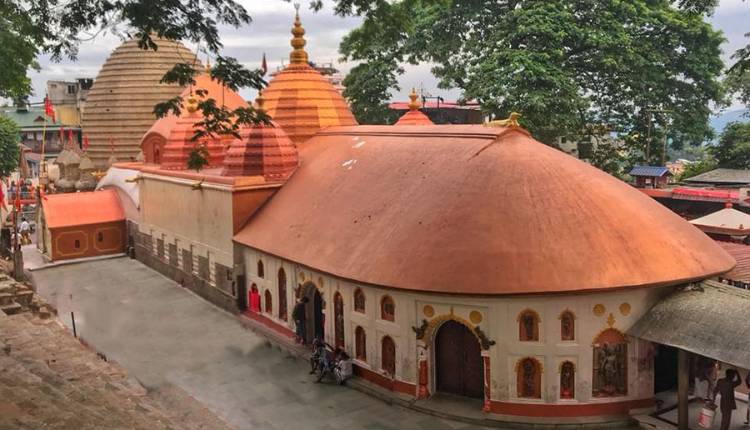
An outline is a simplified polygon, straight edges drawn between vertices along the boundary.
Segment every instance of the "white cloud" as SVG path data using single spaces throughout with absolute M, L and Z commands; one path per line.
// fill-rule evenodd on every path
M 224 46 L 223 54 L 235 57 L 248 67 L 258 67 L 263 53 L 267 56 L 269 68 L 274 69 L 287 59 L 290 49 L 290 31 L 293 21 L 294 9 L 291 3 L 280 0 L 240 0 L 254 20 L 251 24 L 238 29 L 225 27 L 219 29 Z M 32 100 L 41 100 L 44 95 L 46 81 L 50 79 L 71 79 L 79 77 L 94 77 L 109 54 L 122 41 L 116 36 L 107 33 L 81 45 L 79 59 L 75 62 L 51 63 L 48 57 L 41 57 L 42 72 L 31 72 L 35 94 Z M 314 14 L 303 6 L 300 17 L 306 30 L 307 49 L 312 60 L 324 63 L 339 60 L 338 45 L 342 37 L 360 22 L 358 18 L 342 18 L 334 15 L 329 0 L 322 11 Z M 722 0 L 714 15 L 710 20 L 715 27 L 722 30 L 729 41 L 723 46 L 725 61 L 737 49 L 750 41 L 744 38 L 744 33 L 750 30 L 746 25 L 750 17 L 750 1 L 732 0 Z M 417 66 L 405 65 L 406 73 L 399 78 L 401 90 L 393 93 L 395 99 L 405 100 L 412 87 L 423 88 L 434 95 L 442 95 L 447 101 L 461 96 L 458 90 L 447 91 L 437 89 L 437 81 L 430 72 L 430 65 L 423 64 Z M 354 64 L 338 64 L 343 73 L 349 71 Z M 254 91 L 245 90 L 240 93 L 247 98 L 254 98 Z M 197 48 L 188 44 L 191 49 Z

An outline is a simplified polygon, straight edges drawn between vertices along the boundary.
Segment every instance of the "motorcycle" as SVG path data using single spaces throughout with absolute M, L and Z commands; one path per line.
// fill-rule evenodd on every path
M 352 361 L 346 352 L 339 348 L 334 348 L 330 345 L 316 338 L 313 343 L 313 352 L 310 358 L 311 368 L 310 374 L 317 373 L 317 382 L 321 382 L 325 376 L 329 374 L 333 375 L 338 385 L 342 385 L 348 379 L 352 376 Z

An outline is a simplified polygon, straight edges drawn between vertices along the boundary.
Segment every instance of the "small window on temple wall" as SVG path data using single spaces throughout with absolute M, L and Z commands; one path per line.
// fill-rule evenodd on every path
M 75 240 L 74 245 L 75 248 L 78 249 L 81 247 L 80 240 Z
M 520 313 L 517 319 L 519 326 L 519 341 L 539 341 L 539 327 L 540 319 L 538 314 L 534 310 L 527 309 Z
M 272 305 L 272 296 L 270 291 L 269 290 L 265 290 L 264 297 L 265 305 L 265 309 L 266 313 L 272 314 L 273 310 Z
M 359 360 L 366 361 L 366 335 L 365 331 L 361 326 L 357 326 L 355 330 L 355 357 Z
M 260 260 L 258 260 L 257 265 L 257 273 L 258 277 L 263 278 L 264 278 L 264 266 L 262 261 Z
M 516 363 L 516 370 L 517 394 L 519 398 L 526 398 L 541 399 L 541 376 L 542 370 L 540 362 L 534 358 L 530 357 L 527 357 L 520 360 Z
M 104 236 L 103 238 L 103 233 L 99 232 L 97 234 L 97 241 L 99 242 L 103 242 Z
M 561 333 L 561 340 L 566 341 L 571 341 L 575 340 L 575 316 L 572 311 L 566 310 L 560 315 Z
M 382 298 L 381 303 L 381 319 L 389 321 L 395 321 L 395 304 L 393 300 L 390 296 L 387 295 Z
M 358 288 L 357 288 L 354 293 L 354 309 L 356 312 L 365 313 L 365 296 L 362 290 Z
M 572 362 L 568 361 L 563 361 L 560 366 L 560 399 L 575 399 L 575 366 Z

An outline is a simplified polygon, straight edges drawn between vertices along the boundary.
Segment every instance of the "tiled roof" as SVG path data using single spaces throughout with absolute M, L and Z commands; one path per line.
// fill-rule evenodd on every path
M 750 246 L 739 243 L 716 241 L 719 245 L 737 261 L 737 265 L 731 270 L 721 276 L 723 278 L 746 283 L 750 283 Z
M 634 166 L 629 174 L 632 176 L 638 176 L 659 177 L 670 173 L 667 167 L 659 166 Z

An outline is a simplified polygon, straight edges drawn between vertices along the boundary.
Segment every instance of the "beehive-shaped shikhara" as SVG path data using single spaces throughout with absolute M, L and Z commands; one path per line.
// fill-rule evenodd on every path
M 275 75 L 263 93 L 267 112 L 276 123 L 281 126 L 294 143 L 299 144 L 307 140 L 320 130 L 328 126 L 356 125 L 356 121 L 345 100 L 329 81 L 316 70 L 308 64 L 308 56 L 305 49 L 304 31 L 297 13 L 292 31 L 293 37 L 291 44 L 294 49 L 290 55 L 290 64 Z
M 260 124 L 241 128 L 240 137 L 232 142 L 226 153 L 222 175 L 227 176 L 263 176 L 266 181 L 284 181 L 292 174 L 299 164 L 298 152 L 296 146 L 289 138 L 283 129 L 274 124 Z M 256 110 L 264 111 L 264 99 L 260 94 L 256 100 Z
M 97 167 L 106 167 L 108 158 L 113 154 L 119 161 L 128 161 L 136 157 L 140 149 L 139 145 L 144 133 L 150 128 L 156 119 L 153 113 L 154 105 L 179 95 L 184 89 L 177 85 L 159 83 L 165 73 L 178 63 L 192 63 L 197 62 L 195 54 L 178 42 L 156 39 L 157 51 L 140 49 L 136 40 L 127 41 L 114 50 L 102 67 L 88 96 L 82 118 L 82 126 L 89 139 L 88 154 Z M 112 147 L 108 144 L 111 137 Z

